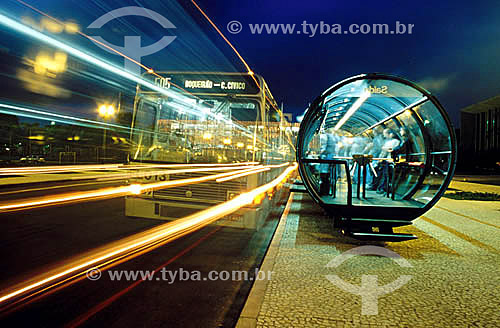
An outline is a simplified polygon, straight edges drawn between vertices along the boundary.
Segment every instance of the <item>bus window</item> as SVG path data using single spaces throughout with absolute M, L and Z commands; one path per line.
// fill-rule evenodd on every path
M 132 150 L 132 157 L 136 160 L 145 160 L 148 155 L 148 151 L 153 145 L 155 126 L 157 111 L 156 107 L 152 104 L 141 99 L 138 104 L 133 127 L 131 140 L 134 148 Z

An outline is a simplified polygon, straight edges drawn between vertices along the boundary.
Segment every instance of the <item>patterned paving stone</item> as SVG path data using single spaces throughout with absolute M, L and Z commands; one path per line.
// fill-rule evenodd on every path
M 337 267 L 326 267 L 329 262 L 349 249 L 366 244 L 349 240 L 333 229 L 332 223 L 306 194 L 294 194 L 295 201 L 290 209 L 273 268 L 273 277 L 267 285 L 256 323 L 257 327 L 452 327 L 500 327 L 500 285 L 499 254 L 491 251 L 500 249 L 499 229 L 486 225 L 478 226 L 474 222 L 474 237 L 489 236 L 480 240 L 490 248 L 485 249 L 475 246 L 457 235 L 431 224 L 418 224 L 414 227 L 403 227 L 401 231 L 409 231 L 418 235 L 419 239 L 400 243 L 385 243 L 384 247 L 397 253 L 409 262 L 412 267 L 401 267 L 390 258 L 373 255 L 356 256 L 347 260 Z M 378 286 L 383 286 L 392 282 L 402 275 L 411 275 L 409 282 L 390 293 L 378 297 L 378 315 L 362 314 L 362 301 L 361 296 L 347 292 L 328 280 L 326 275 L 336 275 L 350 284 L 361 286 L 363 275 L 376 275 Z M 467 234 L 467 221 L 462 217 L 452 227 L 461 233 Z M 453 214 L 441 211 L 439 216 L 432 217 L 444 224 L 449 223 Z M 488 217 L 488 213 L 482 213 L 482 217 Z M 490 210 L 497 210 L 495 206 Z

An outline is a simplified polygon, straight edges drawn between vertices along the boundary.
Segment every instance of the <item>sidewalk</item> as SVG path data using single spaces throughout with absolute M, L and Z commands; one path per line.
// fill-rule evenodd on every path
M 255 281 L 236 328 L 265 327 L 464 327 L 470 326 L 485 327 L 500 327 L 500 315 L 498 311 L 500 292 L 497 287 L 500 282 L 500 270 L 498 266 L 500 258 L 500 226 L 493 224 L 496 220 L 495 215 L 500 209 L 500 202 L 496 202 L 485 209 L 483 220 L 490 219 L 485 224 L 442 210 L 460 202 L 447 200 L 437 203 L 442 206 L 426 213 L 439 225 L 432 224 L 422 219 L 417 219 L 414 226 L 402 227 L 400 231 L 415 234 L 420 239 L 398 243 L 385 243 L 384 248 L 393 251 L 410 263 L 412 267 L 401 267 L 390 258 L 370 255 L 354 257 L 335 267 L 327 267 L 328 263 L 343 253 L 364 244 L 353 240 L 348 240 L 333 228 L 331 221 L 306 193 L 292 193 L 293 202 L 289 202 L 261 267 L 262 271 L 273 271 L 272 280 Z M 328 279 L 327 275 L 337 275 L 347 283 L 360 287 L 364 275 L 375 275 L 380 288 L 405 275 L 412 278 L 407 284 L 385 295 L 379 296 L 376 315 L 362 314 L 363 301 L 360 296 L 342 289 Z M 481 202 L 469 203 L 469 212 L 482 207 Z
M 500 186 L 496 185 L 482 184 L 469 182 L 465 182 L 453 180 L 450 184 L 449 189 L 455 189 L 460 191 L 473 192 L 480 192 L 495 193 L 500 194 Z

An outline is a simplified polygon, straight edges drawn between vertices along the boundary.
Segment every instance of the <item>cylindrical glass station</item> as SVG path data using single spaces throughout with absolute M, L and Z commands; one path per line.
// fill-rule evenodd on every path
M 450 182 L 454 172 L 456 157 L 456 142 L 453 128 L 445 111 L 436 98 L 424 89 L 409 81 L 398 77 L 380 74 L 363 74 L 345 80 L 334 85 L 317 98 L 308 109 L 301 124 L 297 144 L 297 157 L 301 177 L 306 188 L 314 200 L 335 218 L 347 220 L 351 229 L 356 232 L 356 226 L 370 226 L 372 230 L 388 232 L 388 227 L 408 224 L 433 206 L 443 194 Z M 374 225 L 385 226 L 380 229 Z

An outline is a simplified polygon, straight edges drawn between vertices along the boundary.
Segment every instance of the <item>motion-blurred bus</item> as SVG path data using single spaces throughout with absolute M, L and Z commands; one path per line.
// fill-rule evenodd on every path
M 150 182 L 200 177 L 214 172 L 203 171 L 203 165 L 224 165 L 228 164 L 261 165 L 273 166 L 270 170 L 221 183 L 212 181 L 149 192 L 139 196 L 128 197 L 126 201 L 126 215 L 135 217 L 175 219 L 226 201 L 239 194 L 262 185 L 278 176 L 286 167 L 285 163 L 294 161 L 294 151 L 291 125 L 284 117 L 263 78 L 254 74 L 199 72 L 160 72 L 151 78 L 157 87 L 184 95 L 182 101 L 160 92 L 143 90 L 138 86 L 134 106 L 134 111 L 130 141 L 132 145 L 130 155 L 130 163 L 183 164 L 187 167 L 200 168 L 197 172 L 154 175 L 145 179 Z M 258 228 L 261 214 L 267 206 L 267 200 L 252 210 L 246 209 L 235 214 L 224 224 L 239 227 Z M 227 166 L 228 172 L 233 167 Z

